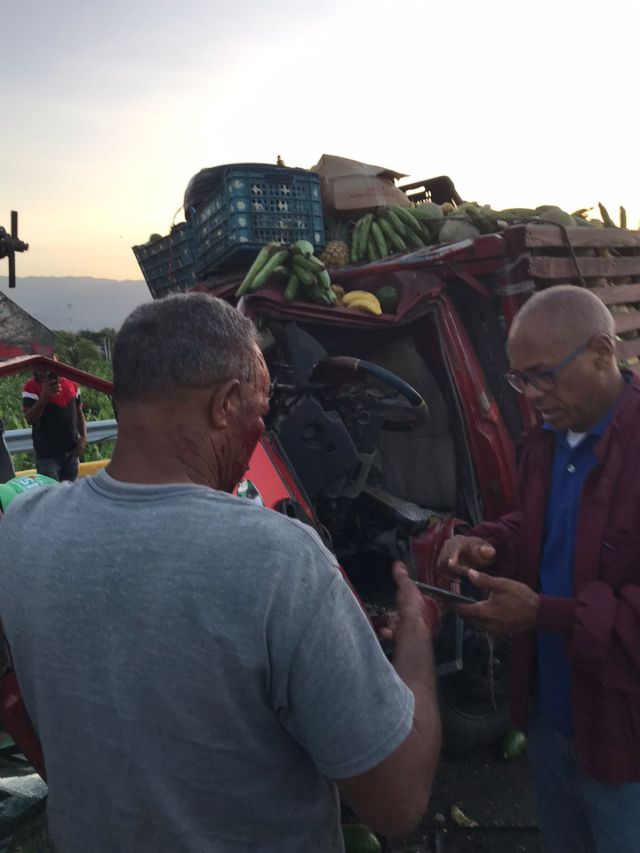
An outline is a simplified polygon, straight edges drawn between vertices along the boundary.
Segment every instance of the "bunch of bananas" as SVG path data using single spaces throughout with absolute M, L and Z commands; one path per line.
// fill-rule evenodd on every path
M 379 209 L 376 214 L 369 213 L 357 220 L 352 234 L 351 253 L 351 261 L 355 262 L 365 259 L 371 262 L 382 259 L 390 254 L 415 250 L 431 243 L 433 235 L 431 228 L 434 220 L 431 212 L 414 207 L 390 206 Z
M 627 229 L 627 216 L 626 209 L 621 205 L 619 209 L 619 226 L 613 221 L 606 208 L 602 203 L 598 203 L 599 210 L 605 227 L 614 228 L 619 227 L 622 229 Z
M 314 255 L 314 247 L 309 241 L 299 240 L 288 248 L 276 243 L 270 243 L 264 246 L 256 258 L 236 292 L 236 298 L 259 289 L 274 276 L 285 283 L 284 298 L 286 302 L 295 301 L 301 291 L 311 301 L 328 306 L 335 306 L 338 301 L 336 293 L 332 290 L 330 276 L 323 262 Z
M 371 314 L 378 315 L 382 315 L 382 308 L 380 302 L 376 296 L 368 291 L 356 290 L 347 292 L 341 287 L 337 285 L 332 285 L 332 289 L 336 295 L 339 306 L 351 309 L 359 309 Z

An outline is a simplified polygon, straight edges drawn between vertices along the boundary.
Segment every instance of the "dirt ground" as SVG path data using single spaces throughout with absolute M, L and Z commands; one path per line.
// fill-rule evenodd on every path
M 443 757 L 435 782 L 428 813 L 421 830 L 406 840 L 389 846 L 389 853 L 543 853 L 542 841 L 538 828 L 529 780 L 526 757 L 507 763 L 499 753 L 499 748 L 458 757 Z M 451 808 L 456 805 L 468 817 L 478 823 L 478 828 L 465 829 L 456 825 L 451 818 Z M 436 814 L 444 817 L 443 831 L 436 836 Z
M 541 838 L 538 830 L 525 757 L 509 763 L 500 756 L 498 748 L 456 757 L 443 757 L 435 782 L 428 813 L 421 829 L 409 838 L 387 846 L 385 853 L 543 853 Z M 21 829 L 7 848 L 0 841 L 0 850 L 9 853 L 50 853 L 53 849 L 46 841 L 46 816 L 43 811 L 36 810 L 31 821 Z M 451 818 L 451 808 L 456 805 L 465 815 L 479 824 L 475 829 L 465 829 L 457 826 Z M 444 817 L 443 831 L 436 835 L 437 815 Z

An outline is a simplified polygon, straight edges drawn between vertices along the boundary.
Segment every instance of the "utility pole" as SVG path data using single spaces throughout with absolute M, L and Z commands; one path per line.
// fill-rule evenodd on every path
M 16 252 L 23 252 L 29 249 L 29 245 L 18 238 L 18 215 L 17 211 L 10 211 L 10 233 L 8 233 L 4 227 L 0 226 L 0 259 L 7 257 L 9 265 L 8 284 L 9 288 L 15 288 L 16 284 L 15 269 L 15 256 Z
M 112 360 L 111 345 L 110 341 L 108 337 L 104 337 L 102 340 L 102 348 L 104 356 L 106 362 L 110 364 Z

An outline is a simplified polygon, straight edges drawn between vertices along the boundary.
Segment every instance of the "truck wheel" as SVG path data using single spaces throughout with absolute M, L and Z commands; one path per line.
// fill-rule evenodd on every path
M 490 660 L 485 636 L 474 633 L 466 636 L 463 649 L 463 667 L 461 671 L 440 677 L 439 684 L 444 749 L 450 754 L 459 754 L 488 746 L 500 740 L 510 727 L 510 709 L 508 683 L 508 667 L 509 647 L 507 641 L 497 642 L 493 662 L 493 698 L 488 668 Z
M 490 707 L 474 707 L 473 703 L 462 702 L 445 689 L 441 691 L 440 703 L 443 731 L 443 748 L 448 754 L 457 755 L 489 746 L 501 740 L 510 726 L 510 711 L 508 699 L 504 698 L 497 702 L 497 711 Z

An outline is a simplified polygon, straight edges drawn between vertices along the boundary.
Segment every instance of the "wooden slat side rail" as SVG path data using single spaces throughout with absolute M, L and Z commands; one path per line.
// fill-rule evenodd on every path
M 608 287 L 597 287 L 591 288 L 591 291 L 603 301 L 606 305 L 633 304 L 640 302 L 640 283 L 634 284 L 619 285 Z
M 577 257 L 578 267 L 572 258 L 536 256 L 529 259 L 529 276 L 535 279 L 571 280 L 579 278 L 577 268 L 585 279 L 594 278 L 640 277 L 640 254 L 636 257 L 619 257 L 599 258 Z
M 639 338 L 627 341 L 620 341 L 616 342 L 616 354 L 620 360 L 626 360 L 640 356 L 640 338 Z
M 566 228 L 567 234 L 574 249 L 597 248 L 620 248 L 640 249 L 640 232 L 611 228 L 583 227 Z M 555 248 L 566 248 L 566 241 L 561 228 L 553 225 L 517 225 L 506 229 L 503 234 L 509 251 L 515 253 L 528 249 Z
M 636 311 L 628 314 L 624 313 L 614 313 L 615 330 L 618 335 L 640 330 L 640 311 Z

